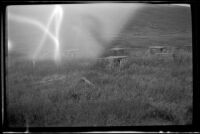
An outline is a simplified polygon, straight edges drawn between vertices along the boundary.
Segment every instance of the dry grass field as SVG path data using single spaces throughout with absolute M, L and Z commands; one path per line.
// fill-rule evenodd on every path
M 110 70 L 103 61 L 91 65 L 78 62 L 69 63 L 67 62 L 60 67 L 58 67 L 49 61 L 38 63 L 33 69 L 31 62 L 25 61 L 16 63 L 8 69 L 8 84 L 7 89 L 9 122 L 15 126 L 24 126 L 28 120 L 30 125 L 37 126 L 106 126 L 112 125 L 116 126 L 121 125 L 130 126 L 134 125 L 163 124 L 190 124 L 192 120 L 192 61 L 191 52 L 189 52 L 182 50 L 176 60 L 170 58 L 154 56 L 141 56 L 136 57 L 131 57 L 121 67 L 117 66 Z M 90 83 L 85 82 L 82 78 L 87 79 Z

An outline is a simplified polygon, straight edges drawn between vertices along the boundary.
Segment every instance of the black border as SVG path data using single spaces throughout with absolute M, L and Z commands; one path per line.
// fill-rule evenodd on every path
M 199 26 L 200 22 L 198 18 L 198 12 L 200 8 L 200 7 L 199 3 L 195 2 L 194 1 L 191 5 L 192 17 L 192 34 L 193 52 L 193 124 L 196 131 L 197 129 L 200 133 L 200 128 L 198 124 L 200 124 L 200 120 L 199 116 L 200 112 L 200 103 L 199 105 L 200 99 L 200 87 L 199 89 L 200 81 L 200 73 L 199 68 L 200 70 L 199 61 L 200 53 L 199 55 L 200 49 L 199 44 L 200 40 L 199 35 L 200 35 L 199 28 L 200 28 Z
M 200 73 L 198 69 L 200 68 L 198 61 L 199 61 L 198 57 L 200 57 L 199 53 L 199 46 L 197 45 L 199 42 L 199 25 L 200 23 L 198 19 L 198 8 L 200 8 L 199 3 L 185 0 L 186 1 L 171 1 L 173 2 L 165 1 L 110 1 L 7 1 L 5 0 L 0 2 L 1 18 L 1 62 L 3 65 L 1 64 L 1 83 L 2 102 L 1 104 L 4 111 L 4 113 L 2 113 L 2 122 L 3 132 L 26 132 L 27 130 L 26 128 L 10 128 L 5 124 L 7 124 L 6 120 L 7 114 L 5 110 L 6 110 L 6 91 L 5 93 L 6 86 L 6 82 L 5 78 L 6 74 L 5 68 L 6 70 L 6 63 L 5 59 L 6 55 L 6 51 L 3 51 L 7 49 L 4 44 L 5 44 L 7 39 L 6 32 L 6 7 L 10 5 L 26 5 L 49 4 L 75 4 L 82 3 L 80 4 L 95 3 L 103 3 L 107 2 L 112 3 L 133 3 L 131 2 L 140 3 L 165 4 L 185 4 L 183 3 L 192 5 L 191 6 L 192 20 L 192 34 L 193 52 L 193 124 L 184 126 L 180 125 L 164 126 L 144 126 L 122 127 L 68 127 L 47 127 L 49 128 L 43 127 L 33 127 L 29 128 L 27 132 L 99 132 L 118 131 L 122 131 L 124 132 L 129 131 L 134 132 L 139 131 L 146 132 L 150 131 L 151 132 L 169 132 L 167 131 L 176 132 L 199 132 L 200 128 L 198 124 L 200 124 L 200 119 L 198 115 L 200 112 L 199 108 L 200 108 L 199 104 L 200 100 L 199 96 L 200 94 L 199 86 L 200 84 L 199 79 Z

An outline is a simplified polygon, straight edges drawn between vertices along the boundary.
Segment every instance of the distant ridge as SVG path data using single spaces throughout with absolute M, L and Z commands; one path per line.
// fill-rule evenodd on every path
M 137 13 L 130 18 L 129 21 L 121 32 L 118 37 L 110 46 L 110 48 L 115 47 L 129 47 L 129 48 L 137 46 L 145 47 L 152 46 L 168 45 L 175 46 L 192 45 L 192 37 L 191 14 L 191 9 L 187 7 L 175 5 L 174 6 L 167 4 L 147 4 L 142 8 L 137 11 Z
M 181 6 L 160 5 L 159 5 L 146 5 L 146 6 L 138 11 L 135 16 L 131 17 L 129 22 L 126 26 L 124 30 L 124 32 L 129 32 L 134 35 L 162 35 L 179 33 L 184 34 L 186 33 L 191 34 L 191 15 L 190 8 L 185 7 Z

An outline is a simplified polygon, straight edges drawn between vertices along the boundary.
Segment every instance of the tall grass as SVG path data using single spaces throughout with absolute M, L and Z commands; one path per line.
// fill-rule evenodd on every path
M 6 96 L 8 101 L 7 109 L 8 115 L 8 121 L 10 126 L 35 126 L 41 127 L 48 126 L 121 126 L 144 125 L 156 125 L 191 124 L 192 120 L 192 99 L 193 95 L 192 88 L 192 60 L 191 53 L 182 50 L 177 53 L 176 59 L 159 58 L 154 56 L 142 56 L 142 54 L 137 56 L 130 56 L 127 62 L 125 62 L 121 68 L 117 67 L 111 70 L 106 67 L 106 63 L 102 62 L 98 62 L 91 64 L 80 62 L 67 62 L 58 67 L 49 61 L 37 63 L 33 69 L 31 62 L 26 61 L 17 62 L 8 67 Z M 43 80 L 56 75 L 64 79 L 56 79 L 43 83 L 39 83 Z M 82 76 L 95 85 L 93 86 L 81 80 Z

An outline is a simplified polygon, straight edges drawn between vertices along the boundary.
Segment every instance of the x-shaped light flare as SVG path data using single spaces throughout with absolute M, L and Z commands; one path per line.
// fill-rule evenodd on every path
M 43 37 L 42 38 L 39 44 L 39 45 L 33 55 L 32 59 L 35 64 L 35 61 L 39 55 L 38 55 L 44 45 L 44 43 L 46 40 L 47 36 L 48 36 L 52 39 L 55 44 L 54 58 L 55 62 L 60 62 L 60 47 L 59 36 L 60 26 L 62 21 L 63 15 L 63 10 L 61 6 L 57 5 L 56 5 L 53 11 L 48 20 L 47 26 L 45 26 L 40 22 L 34 19 L 28 17 L 20 16 L 15 14 L 9 13 L 8 18 L 8 19 L 13 20 L 18 22 L 31 24 L 36 26 L 42 30 L 44 31 Z M 54 18 L 55 20 L 55 32 L 53 35 L 49 30 L 50 26 L 53 20 Z

